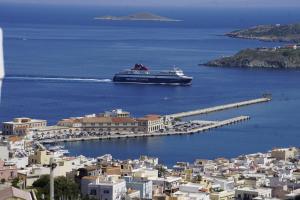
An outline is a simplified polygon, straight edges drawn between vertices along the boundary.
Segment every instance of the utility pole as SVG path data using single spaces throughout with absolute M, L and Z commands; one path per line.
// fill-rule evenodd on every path
M 51 158 L 50 159 L 50 200 L 54 200 L 54 169 L 56 168 L 57 164 L 55 162 L 53 157 Z

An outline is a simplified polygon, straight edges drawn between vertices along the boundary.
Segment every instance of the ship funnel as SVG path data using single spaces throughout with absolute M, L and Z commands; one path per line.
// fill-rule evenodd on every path
M 0 104 L 1 102 L 1 98 L 2 86 L 2 82 L 4 78 L 5 74 L 4 65 L 3 47 L 3 32 L 1 28 L 0 29 Z

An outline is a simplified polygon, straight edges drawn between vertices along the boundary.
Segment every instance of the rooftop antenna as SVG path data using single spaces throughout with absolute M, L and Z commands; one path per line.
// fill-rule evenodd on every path
M 5 74 L 4 67 L 4 63 L 3 48 L 3 32 L 1 26 L 0 28 L 0 104 L 1 102 L 1 96 L 2 88 L 2 84 Z

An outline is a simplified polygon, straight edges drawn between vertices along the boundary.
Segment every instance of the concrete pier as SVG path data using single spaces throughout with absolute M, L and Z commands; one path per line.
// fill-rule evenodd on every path
M 186 117 L 204 114 L 208 114 L 208 113 L 220 111 L 239 107 L 246 106 L 254 104 L 263 103 L 271 101 L 271 98 L 259 98 L 257 99 L 249 100 L 240 102 L 222 105 L 208 108 L 201 109 L 190 111 L 183 112 L 172 114 L 166 115 L 165 118 L 166 120 L 169 119 L 181 118 Z
M 129 138 L 146 137 L 161 136 L 180 135 L 184 135 L 203 132 L 209 130 L 220 127 L 248 120 L 251 118 L 249 116 L 241 116 L 237 117 L 221 121 L 214 121 L 214 123 L 210 125 L 194 129 L 190 129 L 186 131 L 165 132 L 160 133 L 160 132 L 153 133 L 133 134 L 112 135 L 108 136 L 92 137 L 69 138 L 61 139 L 51 139 L 41 140 L 40 142 L 45 144 L 49 144 L 59 142 L 69 142 L 82 141 L 95 140 L 114 139 Z

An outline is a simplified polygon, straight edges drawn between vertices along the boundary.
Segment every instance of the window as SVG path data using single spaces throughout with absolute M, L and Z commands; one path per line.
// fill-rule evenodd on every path
M 105 194 L 109 194 L 110 193 L 109 190 L 103 190 L 104 195 Z
M 96 189 L 91 189 L 90 191 L 90 195 L 97 195 L 97 193 Z

